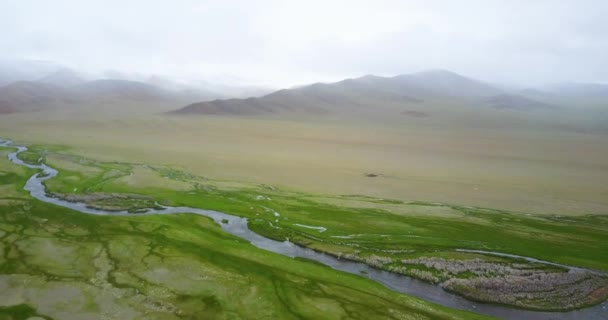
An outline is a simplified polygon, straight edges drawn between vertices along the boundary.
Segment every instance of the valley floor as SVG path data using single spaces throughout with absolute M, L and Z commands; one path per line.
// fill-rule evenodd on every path
M 301 318 L 472 319 L 472 314 L 452 310 L 393 292 L 361 277 L 347 275 L 322 266 L 265 252 L 225 233 L 207 218 L 189 215 L 161 216 L 136 216 L 142 208 L 166 205 L 211 209 L 247 218 L 250 229 L 268 238 L 288 241 L 325 253 L 427 281 L 474 300 L 536 310 L 566 311 L 600 303 L 608 298 L 608 224 L 607 146 L 604 134 L 565 131 L 547 127 L 536 129 L 521 123 L 520 130 L 502 130 L 500 121 L 478 127 L 460 124 L 444 129 L 445 119 L 409 122 L 405 120 L 365 123 L 351 119 L 186 118 L 145 115 L 108 116 L 17 114 L 0 117 L 0 135 L 30 147 L 20 158 L 31 163 L 44 162 L 60 170 L 60 175 L 45 184 L 53 196 L 104 210 L 130 210 L 132 217 L 91 217 L 33 200 L 21 187 L 32 173 L 5 160 L 10 148 L 0 149 L 0 243 L 3 254 L 0 272 L 0 319 L 24 319 L 37 315 L 51 319 L 139 318 L 144 319 L 201 318 Z M 462 250 L 497 252 L 535 258 L 578 269 Z M 70 304 L 56 296 L 71 297 Z M 507 119 L 509 127 L 520 120 Z

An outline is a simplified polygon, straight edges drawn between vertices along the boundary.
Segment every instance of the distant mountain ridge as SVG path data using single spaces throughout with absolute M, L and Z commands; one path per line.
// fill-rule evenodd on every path
M 92 81 L 110 80 L 123 81 L 150 85 L 155 88 L 146 92 L 138 91 L 141 95 L 156 95 L 158 99 L 168 94 L 169 98 L 180 100 L 184 103 L 224 98 L 259 96 L 274 91 L 265 87 L 251 86 L 218 84 L 204 81 L 202 77 L 198 79 L 194 78 L 185 79 L 155 74 L 144 74 L 123 72 L 115 70 L 109 70 L 95 75 L 72 69 L 60 64 L 49 61 L 35 60 L 0 60 L 0 87 L 20 82 L 38 82 L 71 89 L 76 86 L 83 85 Z M 121 94 L 117 94 L 112 90 L 125 90 L 120 86 L 113 88 L 108 88 L 103 94 L 120 98 Z M 21 106 L 15 109 L 6 107 L 1 112 L 11 111 L 16 112 L 21 111 Z M 10 96 L 0 97 L 6 103 L 12 104 Z M 109 86 L 110 84 L 100 84 L 100 86 Z M 132 86 L 132 90 L 139 90 L 143 88 L 138 89 Z M 133 93 L 133 97 L 137 98 L 137 94 Z M 158 90 L 158 94 L 151 92 Z M 128 84 L 123 83 L 126 87 Z
M 413 118 L 428 118 L 434 115 L 426 109 L 429 105 L 440 104 L 505 110 L 528 111 L 542 110 L 555 111 L 563 100 L 571 102 L 581 98 L 593 98 L 595 102 L 608 100 L 608 84 L 568 83 L 541 88 L 515 89 L 505 86 L 497 86 L 445 70 L 432 70 L 389 77 L 370 75 L 329 83 L 318 83 L 275 91 L 259 97 L 239 98 L 228 98 L 224 95 L 193 87 L 179 80 L 158 76 L 151 76 L 142 81 L 119 79 L 97 79 L 91 81 L 89 76 L 69 69 L 41 62 L 21 66 L 7 74 L 39 78 L 33 80 L 13 82 L 0 87 L 0 113 L 10 113 L 26 111 L 47 110 L 64 107 L 75 108 L 82 104 L 114 104 L 119 106 L 123 103 L 144 108 L 148 105 L 162 103 L 164 111 L 176 107 L 170 114 L 214 115 L 321 115 L 325 114 L 371 116 L 382 114 L 392 116 L 407 116 Z M 41 70 L 48 72 L 40 78 Z M 251 87 L 252 92 L 259 89 Z
M 413 114 L 402 111 L 429 100 L 461 100 L 465 103 L 484 105 L 492 102 L 497 106 L 501 102 L 499 107 L 506 108 L 506 104 L 513 102 L 518 104 L 516 109 L 520 110 L 528 106 L 542 105 L 542 102 L 535 103 L 533 99 L 511 96 L 508 100 L 504 95 L 504 91 L 486 83 L 443 70 L 432 70 L 423 72 L 387 77 L 368 75 L 358 78 L 348 79 L 333 83 L 318 83 L 292 89 L 283 89 L 258 98 L 205 101 L 188 105 L 170 113 L 175 114 L 242 115 L 288 113 L 310 113 L 314 114 L 331 113 L 358 112 L 362 114 L 391 110 L 396 114 Z M 488 100 L 496 96 L 496 100 Z

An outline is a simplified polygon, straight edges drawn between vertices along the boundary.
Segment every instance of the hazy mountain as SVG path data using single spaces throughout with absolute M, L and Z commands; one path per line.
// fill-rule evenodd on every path
M 56 109 L 75 110 L 84 105 L 94 105 L 117 106 L 126 105 L 137 106 L 144 111 L 146 107 L 154 105 L 156 111 L 162 105 L 168 106 L 163 110 L 169 110 L 191 102 L 209 98 L 206 92 L 193 89 L 188 89 L 176 91 L 165 90 L 146 83 L 126 80 L 107 79 L 82 82 L 77 73 L 65 70 L 61 70 L 42 78 L 43 81 L 19 81 L 0 87 L 0 112 L 4 113 Z M 75 85 L 67 85 L 71 82 L 81 82 Z M 63 85 L 54 84 L 59 83 Z
M 172 97 L 169 92 L 148 84 L 140 82 L 124 80 L 105 79 L 103 80 L 97 80 L 84 83 L 71 88 L 73 92 L 85 99 L 99 99 L 106 100 L 110 99 L 119 100 L 133 100 L 140 101 L 160 99 L 166 99 Z
M 561 83 L 563 84 L 554 85 L 549 87 L 548 90 L 558 95 L 571 96 L 576 97 L 599 98 L 608 98 L 608 84 L 590 83 Z
M 4 86 L 15 82 L 24 81 L 40 82 L 70 88 L 95 80 L 122 80 L 147 84 L 167 92 L 172 99 L 177 99 L 185 103 L 218 99 L 258 97 L 276 90 L 260 86 L 240 85 L 230 85 L 214 83 L 197 79 L 185 79 L 168 76 L 125 72 L 120 70 L 107 70 L 95 75 L 72 69 L 50 61 L 20 60 L 4 61 L 0 60 L 0 86 Z M 122 92 L 123 95 L 128 91 L 140 89 L 131 87 Z M 118 86 L 109 90 L 123 90 L 119 84 Z
M 389 77 L 369 75 L 332 83 L 319 83 L 288 89 L 279 90 L 259 97 L 238 98 L 226 99 L 226 94 L 201 88 L 203 85 L 242 94 L 247 93 L 246 89 L 264 90 L 256 87 L 231 87 L 201 82 L 197 84 L 161 76 L 147 76 L 143 82 L 120 79 L 107 79 L 86 81 L 87 76 L 76 71 L 41 62 L 37 63 L 25 63 L 12 69 L 11 75 L 33 76 L 48 72 L 34 81 L 19 81 L 0 87 L 0 112 L 4 113 L 48 109 L 59 107 L 77 108 L 85 104 L 93 106 L 100 104 L 119 106 L 129 103 L 135 110 L 156 104 L 156 110 L 168 110 L 184 105 L 188 105 L 171 113 L 180 114 L 251 115 L 266 114 L 328 114 L 370 116 L 375 115 L 404 116 L 420 118 L 438 114 L 425 109 L 438 105 L 456 108 L 464 106 L 526 111 L 544 109 L 556 109 L 556 105 L 572 103 L 580 97 L 590 97 L 608 98 L 608 85 L 598 84 L 564 84 L 540 90 L 534 88 L 513 90 L 493 85 L 444 70 L 435 70 Z
M 319 83 L 291 89 L 283 89 L 259 98 L 220 100 L 209 101 L 192 104 L 174 112 L 178 114 L 242 114 L 247 115 L 289 112 L 302 113 L 365 113 L 382 112 L 419 104 L 427 100 L 446 99 L 468 99 L 488 97 L 503 93 L 499 89 L 487 84 L 447 71 L 435 70 L 431 71 L 393 77 L 382 77 L 369 75 L 354 79 L 349 79 L 334 83 Z
M 34 81 L 55 72 L 62 67 L 52 62 L 31 60 L 20 60 L 18 61 L 0 61 L 0 86 L 6 85 L 18 81 Z
M 57 104 L 75 103 L 77 99 L 70 91 L 58 86 L 39 82 L 20 81 L 1 87 L 0 88 L 0 110 L 5 113 L 9 112 L 32 111 L 51 107 Z
M 473 97 L 488 96 L 500 94 L 502 90 L 483 82 L 462 76 L 453 72 L 442 70 L 433 70 L 407 75 L 401 75 L 393 78 L 395 83 L 399 89 L 409 93 L 414 96 L 433 96 L 456 97 Z
M 136 102 L 144 108 L 146 104 L 171 103 L 176 106 L 193 101 L 187 95 L 169 92 L 144 83 L 124 80 L 97 80 L 79 84 L 74 86 L 65 87 L 43 82 L 23 81 L 15 82 L 0 88 L 0 112 L 6 113 L 54 109 L 75 109 L 87 104 L 118 105 Z
M 73 70 L 64 68 L 43 77 L 38 80 L 40 82 L 56 85 L 58 86 L 69 87 L 81 84 L 87 81 L 84 76 Z
M 369 75 L 360 78 L 344 80 L 335 84 L 335 85 L 365 93 L 366 94 L 389 94 L 421 101 L 426 98 L 449 97 L 479 97 L 490 96 L 502 93 L 503 91 L 483 82 L 468 78 L 449 71 L 441 70 L 430 70 L 430 71 L 401 75 L 393 77 L 384 77 Z

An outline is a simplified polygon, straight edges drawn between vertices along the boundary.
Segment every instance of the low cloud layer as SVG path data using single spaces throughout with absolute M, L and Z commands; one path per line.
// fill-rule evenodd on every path
M 605 18 L 608 8 L 607 1 L 555 1 L 551 0 L 521 1 L 475 0 L 459 1 L 205 1 L 190 0 L 170 1 L 133 1 L 22 0 L 0 2 L 0 60 L 38 59 L 54 61 L 91 72 L 113 70 L 149 74 L 161 74 L 231 83 L 269 84 L 287 86 L 315 81 L 328 81 L 367 74 L 391 75 L 435 68 L 447 69 L 489 81 L 528 84 L 564 81 L 608 82 L 608 22 Z

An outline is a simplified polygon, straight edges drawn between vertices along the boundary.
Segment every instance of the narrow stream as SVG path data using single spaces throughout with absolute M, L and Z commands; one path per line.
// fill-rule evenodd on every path
M 247 219 L 227 214 L 221 212 L 188 207 L 165 207 L 161 209 L 150 209 L 136 215 L 189 213 L 203 215 L 211 218 L 227 232 L 231 234 L 247 240 L 256 247 L 291 257 L 302 257 L 317 261 L 338 270 L 369 278 L 393 290 L 413 296 L 448 307 L 465 310 L 507 319 L 580 320 L 608 319 L 608 302 L 584 309 L 566 312 L 539 312 L 473 302 L 459 296 L 444 291 L 441 287 L 402 275 L 380 270 L 361 263 L 341 259 L 298 246 L 287 241 L 283 242 L 268 239 L 248 229 Z M 28 149 L 23 146 L 13 146 L 17 151 L 8 155 L 9 160 L 16 164 L 42 170 L 28 179 L 24 188 L 35 198 L 42 201 L 88 214 L 101 215 L 134 215 L 127 212 L 113 212 L 89 208 L 83 203 L 71 202 L 47 196 L 43 182 L 56 176 L 59 172 L 45 164 L 35 165 L 25 163 L 16 156 Z M 12 146 L 11 141 L 0 139 L 0 146 Z M 228 220 L 227 224 L 220 221 Z

